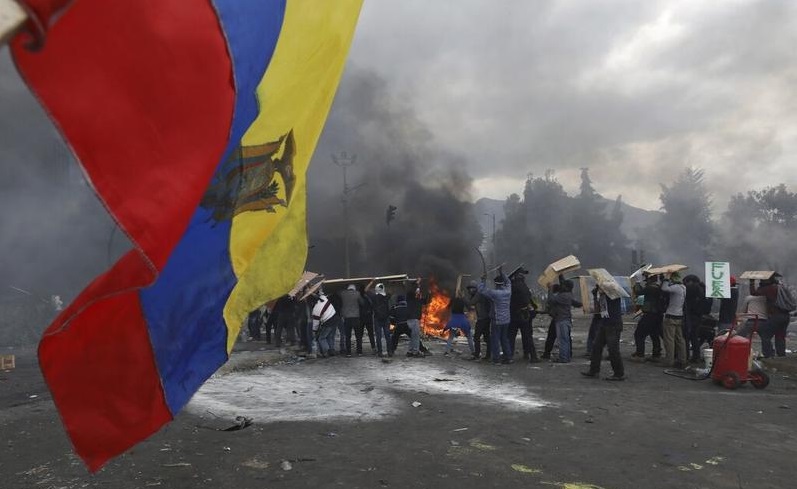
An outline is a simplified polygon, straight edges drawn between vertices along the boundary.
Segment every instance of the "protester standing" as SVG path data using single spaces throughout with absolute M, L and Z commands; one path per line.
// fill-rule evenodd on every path
M 393 352 L 390 329 L 390 304 L 389 306 L 390 297 L 387 293 L 383 283 L 376 284 L 374 292 L 369 292 L 370 287 L 366 288 L 366 296 L 370 302 L 371 308 L 373 312 L 375 335 L 375 339 L 377 355 L 381 357 L 385 355 L 392 356 Z M 383 337 L 385 346 L 384 351 L 382 345 Z
M 536 310 L 532 301 L 532 294 L 524 279 L 529 271 L 521 268 L 514 275 L 510 276 L 511 284 L 510 317 L 510 324 L 508 332 L 509 345 L 512 358 L 514 355 L 516 340 L 518 331 L 520 332 L 523 351 L 524 359 L 533 363 L 538 362 L 538 360 L 532 333 L 532 323 L 533 319 L 536 315 Z
M 556 334 L 559 344 L 559 357 L 553 362 L 558 363 L 569 363 L 571 360 L 571 348 L 572 308 L 577 307 L 583 307 L 582 303 L 575 299 L 572 292 L 575 284 L 570 280 L 563 280 L 560 275 L 560 285 L 559 292 L 550 292 L 548 299 L 549 308 L 556 325 Z
M 620 338 L 622 331 L 622 307 L 620 298 L 610 299 L 605 292 L 601 291 L 598 298 L 601 319 L 599 328 L 594 343 L 589 370 L 581 374 L 588 377 L 598 377 L 600 372 L 603 349 L 607 347 L 610 361 L 614 374 L 606 378 L 606 380 L 619 381 L 625 380 L 624 367 L 620 353 Z
M 686 293 L 686 288 L 681 282 L 680 276 L 677 272 L 673 272 L 668 279 L 665 279 L 661 287 L 662 292 L 668 294 L 669 300 L 668 306 L 665 312 L 663 324 L 663 338 L 665 353 L 665 364 L 669 367 L 683 368 L 686 364 L 687 358 L 686 344 L 683 335 L 683 326 L 684 304 Z
M 466 298 L 469 305 L 475 309 L 476 317 L 476 321 L 474 339 L 474 359 L 480 358 L 481 354 L 481 341 L 483 337 L 486 344 L 486 349 L 484 359 L 489 361 L 491 356 L 490 317 L 491 303 L 489 299 L 482 294 L 478 293 L 478 283 L 475 281 L 471 281 L 467 288 L 467 294 Z
M 359 356 L 362 352 L 363 326 L 360 317 L 360 312 L 362 304 L 364 301 L 354 284 L 349 284 L 346 289 L 340 292 L 341 306 L 341 313 L 344 325 L 344 336 L 343 341 L 346 356 L 350 358 L 352 354 L 351 335 L 353 331 L 356 339 L 356 352 Z
M 662 291 L 657 276 L 646 274 L 644 285 L 638 283 L 634 285 L 634 293 L 638 296 L 643 296 L 642 315 L 638 323 L 634 333 L 635 345 L 635 352 L 631 357 L 636 359 L 644 360 L 645 356 L 645 342 L 647 337 L 651 337 L 652 347 L 652 359 L 656 360 L 661 357 L 661 331 L 664 311 L 661 310 L 662 298 Z
M 478 286 L 478 292 L 490 299 L 492 306 L 491 317 L 492 315 L 491 334 L 491 355 L 493 364 L 503 363 L 508 364 L 513 362 L 511 355 L 511 350 L 509 345 L 508 330 L 510 319 L 510 311 L 511 291 L 508 287 L 507 281 L 503 274 L 499 274 L 494 280 L 495 289 L 491 289 L 487 288 L 485 275 Z

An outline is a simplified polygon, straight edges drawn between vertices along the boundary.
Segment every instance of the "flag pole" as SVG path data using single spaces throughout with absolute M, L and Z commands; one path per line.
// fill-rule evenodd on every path
M 6 44 L 9 39 L 21 28 L 27 19 L 27 14 L 19 4 L 14 0 L 0 0 L 0 47 Z

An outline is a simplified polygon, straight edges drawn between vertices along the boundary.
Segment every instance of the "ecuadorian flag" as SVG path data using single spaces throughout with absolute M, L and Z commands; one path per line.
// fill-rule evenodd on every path
M 159 429 L 181 410 L 204 381 L 226 361 L 247 312 L 289 290 L 303 270 L 306 254 L 306 171 L 339 82 L 362 0 L 76 0 L 51 28 L 39 52 L 25 50 L 29 40 L 24 32 L 12 41 L 16 65 L 69 143 L 96 193 L 136 247 L 105 273 L 94 280 L 46 331 L 39 348 L 40 365 L 74 447 L 92 471 Z

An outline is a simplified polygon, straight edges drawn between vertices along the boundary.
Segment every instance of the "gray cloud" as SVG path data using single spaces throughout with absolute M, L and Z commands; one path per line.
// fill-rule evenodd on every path
M 538 174 L 548 167 L 556 169 L 567 188 L 577 184 L 577 167 L 591 166 L 597 174 L 613 175 L 598 189 L 608 197 L 622 192 L 630 203 L 657 209 L 657 184 L 688 165 L 705 167 L 710 188 L 721 208 L 732 192 L 782 181 L 796 185 L 797 177 L 783 171 L 797 154 L 797 105 L 793 88 L 797 79 L 792 48 L 797 41 L 797 4 L 786 0 L 710 2 L 678 1 L 576 1 L 432 2 L 412 1 L 369 2 L 365 5 L 350 61 L 383 75 L 414 107 L 442 146 L 465 151 L 466 169 L 476 180 L 475 195 L 506 189 L 491 185 L 509 177 L 521 181 L 529 170 Z

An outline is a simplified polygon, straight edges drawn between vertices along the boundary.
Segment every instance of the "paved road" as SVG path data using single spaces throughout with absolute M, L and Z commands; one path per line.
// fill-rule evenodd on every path
M 372 357 L 291 362 L 226 375 L 210 381 L 171 425 L 91 477 L 73 455 L 32 359 L 33 351 L 23 352 L 18 370 L 0 375 L 0 470 L 2 488 L 255 488 L 336 487 L 357 488 L 390 487 L 543 487 L 624 489 L 649 488 L 794 488 L 796 443 L 794 415 L 797 410 L 797 379 L 775 373 L 771 387 L 761 392 L 749 386 L 730 392 L 708 382 L 687 381 L 667 376 L 656 366 L 626 362 L 629 379 L 622 383 L 581 378 L 582 358 L 569 365 L 520 363 L 499 367 L 441 355 L 439 343 L 434 356 L 423 359 L 398 358 L 387 365 Z M 255 425 L 237 432 L 216 431 L 236 415 L 254 417 Z M 576 334 L 577 349 L 584 338 Z

